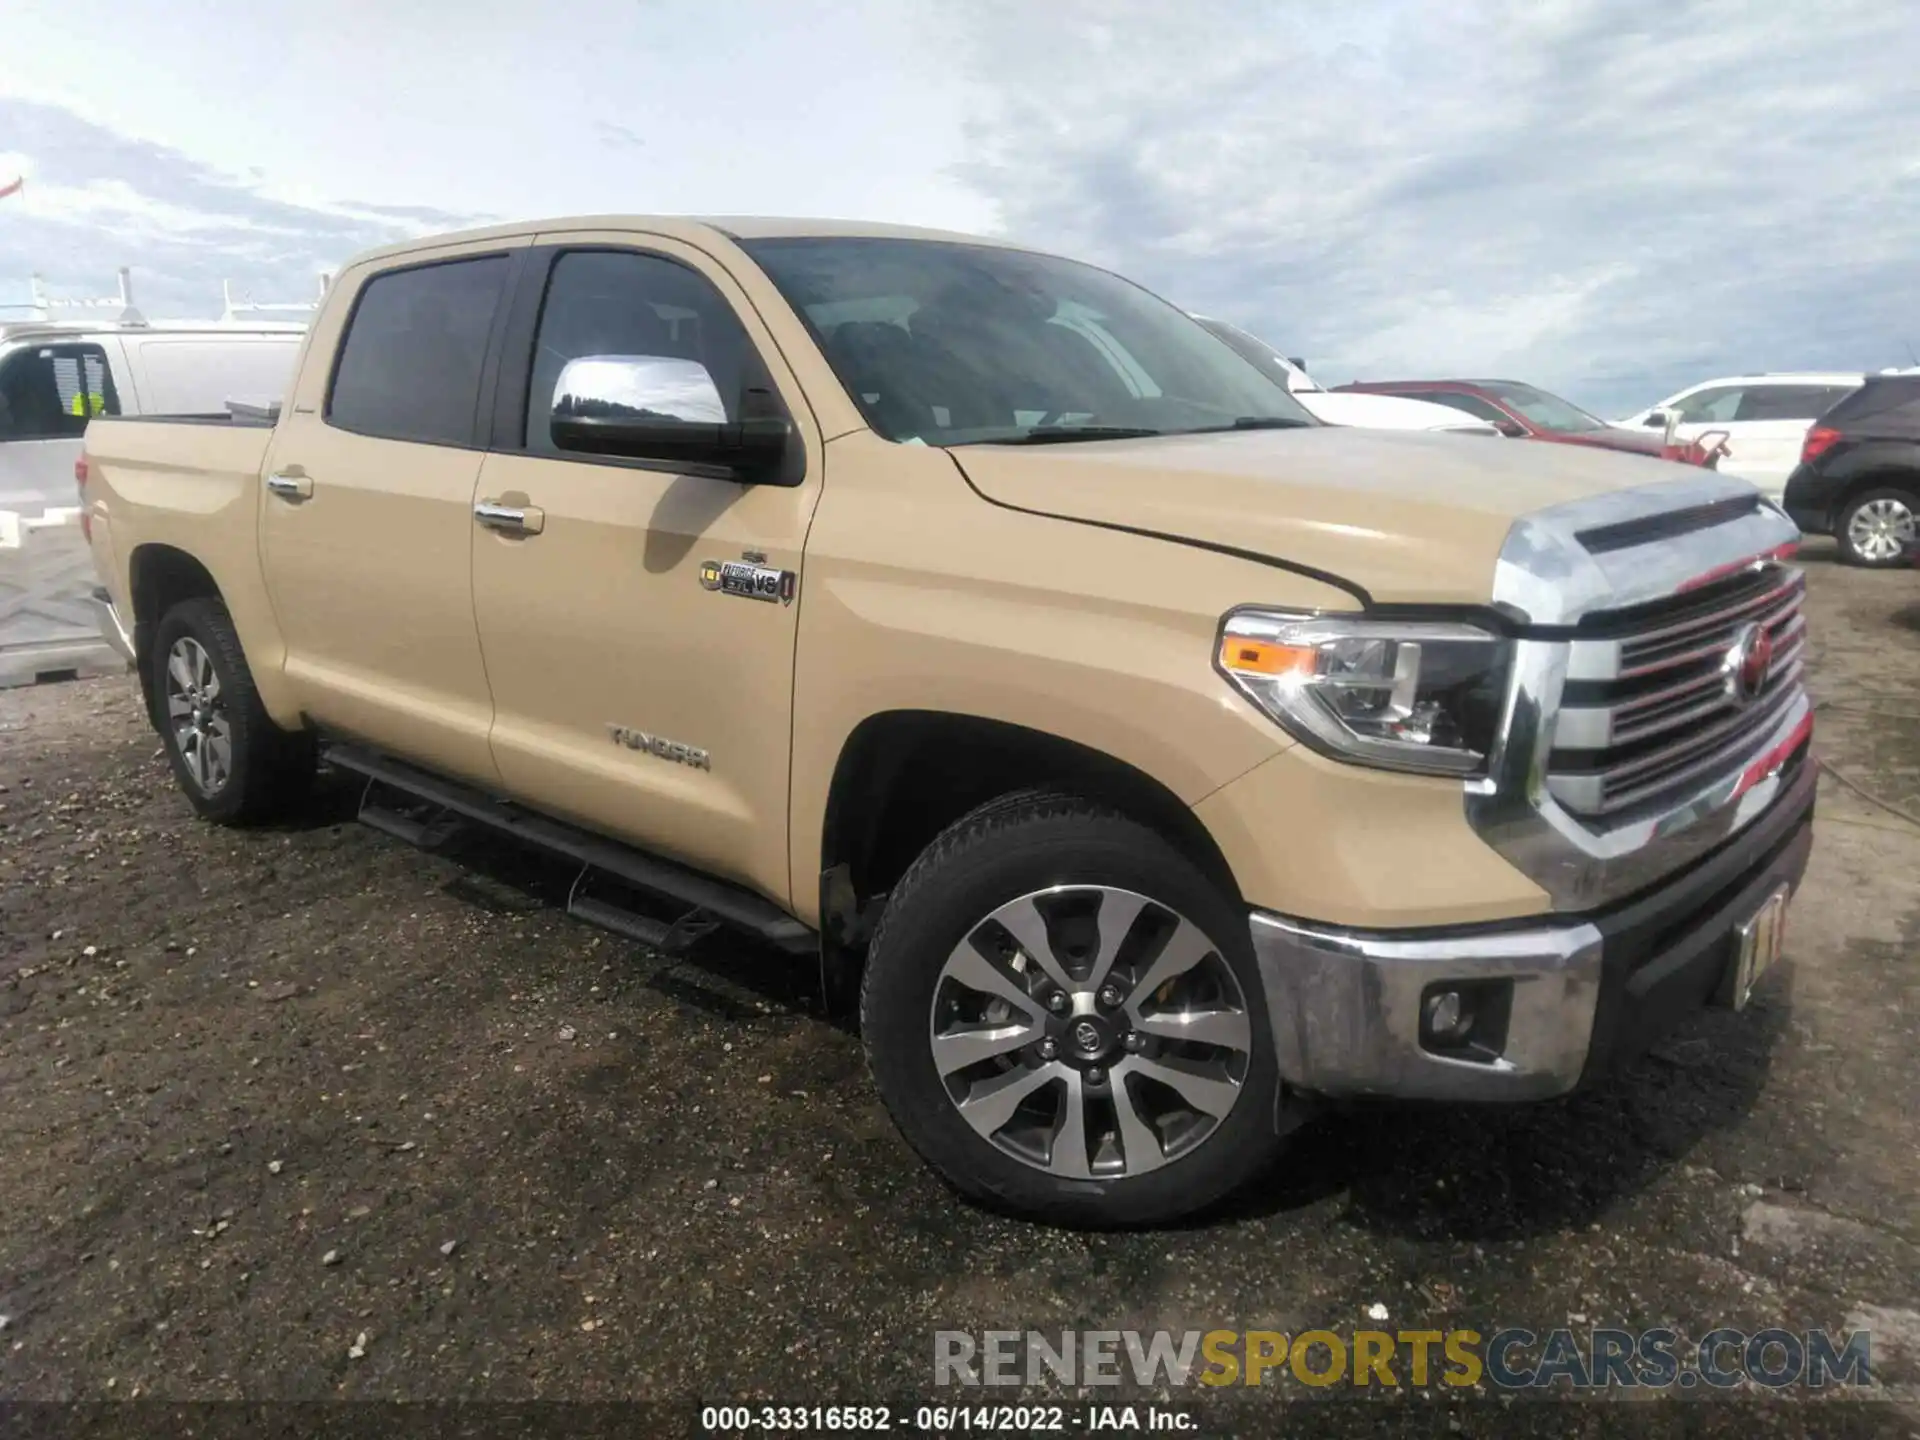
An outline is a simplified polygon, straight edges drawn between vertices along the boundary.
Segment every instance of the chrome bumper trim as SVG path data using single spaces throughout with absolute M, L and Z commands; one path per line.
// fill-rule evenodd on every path
M 1399 939 L 1392 934 L 1310 926 L 1257 911 L 1250 922 L 1256 960 L 1266 994 L 1280 1074 L 1294 1086 L 1329 1096 L 1380 1095 L 1457 1101 L 1542 1099 L 1570 1091 L 1581 1076 L 1590 1047 L 1602 976 L 1602 935 L 1591 923 L 1575 923 L 1429 939 Z M 1423 1048 L 1420 1038 L 1420 1000 L 1431 984 L 1500 979 L 1514 981 L 1504 1044 L 1498 1056 L 1478 1059 L 1445 1057 Z
M 134 647 L 130 633 L 121 622 L 109 593 L 102 588 L 97 587 L 88 598 L 87 603 L 94 613 L 99 632 L 108 645 L 130 664 L 134 663 Z

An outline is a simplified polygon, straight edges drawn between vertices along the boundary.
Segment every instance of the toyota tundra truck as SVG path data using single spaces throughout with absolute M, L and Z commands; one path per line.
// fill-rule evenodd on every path
M 1317 1103 L 1369 1095 L 1461 1104 L 1543 1100 L 1590 1083 L 1700 1006 L 1742 1007 L 1780 950 L 1786 906 L 1808 859 L 1815 778 L 1795 526 L 1748 483 L 1698 468 L 1590 449 L 1327 427 L 1177 307 L 1106 271 L 993 239 L 828 222 L 595 217 L 485 229 L 365 254 L 330 287 L 281 403 L 204 416 L 95 418 L 78 468 L 103 630 L 128 655 L 181 789 L 207 821 L 244 825 L 295 804 L 321 761 L 365 780 L 365 819 L 428 846 L 464 825 L 504 832 L 573 866 L 572 912 L 669 953 L 722 926 L 790 953 L 856 1008 L 876 1090 L 910 1145 L 960 1193 L 1016 1212 L 1084 1225 L 1162 1223 L 1247 1183 Z

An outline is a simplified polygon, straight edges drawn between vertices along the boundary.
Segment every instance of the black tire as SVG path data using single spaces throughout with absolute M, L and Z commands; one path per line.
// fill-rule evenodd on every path
M 230 826 L 257 823 L 285 813 L 305 795 L 316 769 L 316 746 L 311 733 L 282 731 L 269 717 L 262 706 L 238 638 L 226 609 L 217 598 L 201 597 L 178 603 L 161 618 L 149 659 L 155 722 L 178 784 L 202 818 Z M 179 729 L 169 712 L 171 685 L 169 666 L 182 641 L 190 642 L 205 654 L 218 685 L 218 718 L 224 721 L 230 759 L 218 784 L 203 783 L 186 755 Z
M 1920 552 L 1920 531 L 1915 528 L 1920 522 L 1920 485 L 1883 485 L 1872 486 L 1848 497 L 1836 521 L 1834 532 L 1842 556 L 1848 563 L 1865 568 L 1888 569 L 1913 564 Z M 1889 504 L 1904 507 L 1908 517 L 1906 545 L 1884 554 L 1864 554 L 1854 530 L 1856 520 L 1869 506 Z
M 1245 913 L 1155 830 L 1078 797 L 1027 792 L 984 804 L 943 831 L 896 885 L 873 940 L 862 984 L 860 1022 L 871 1069 L 881 1097 L 907 1141 L 958 1192 L 995 1209 L 1059 1223 L 1095 1227 L 1140 1226 L 1167 1222 L 1216 1202 L 1249 1180 L 1276 1152 L 1275 1113 L 1279 1080 Z M 1251 1039 L 1238 1099 L 1199 1144 L 1156 1168 L 1114 1178 L 1068 1179 L 1015 1157 L 963 1119 L 935 1066 L 930 1023 L 943 964 L 963 938 L 1000 906 L 1056 885 L 1108 886 L 1145 896 L 1199 926 L 1237 980 L 1249 1014 Z

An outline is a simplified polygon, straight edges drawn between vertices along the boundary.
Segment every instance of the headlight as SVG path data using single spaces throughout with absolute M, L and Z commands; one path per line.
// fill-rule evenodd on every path
M 1468 624 L 1382 621 L 1334 616 L 1299 617 L 1259 610 L 1230 613 L 1223 623 L 1217 661 L 1220 671 L 1245 695 L 1298 738 L 1335 757 L 1384 768 L 1467 776 L 1482 770 L 1500 726 L 1507 685 L 1509 645 L 1497 635 Z

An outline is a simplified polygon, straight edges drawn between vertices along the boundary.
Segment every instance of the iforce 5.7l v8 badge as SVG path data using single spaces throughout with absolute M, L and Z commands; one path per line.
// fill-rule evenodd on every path
M 792 602 L 796 588 L 796 576 L 794 572 L 744 560 L 724 562 L 706 561 L 700 565 L 699 578 L 703 587 L 723 594 L 773 603 L 788 604 Z

